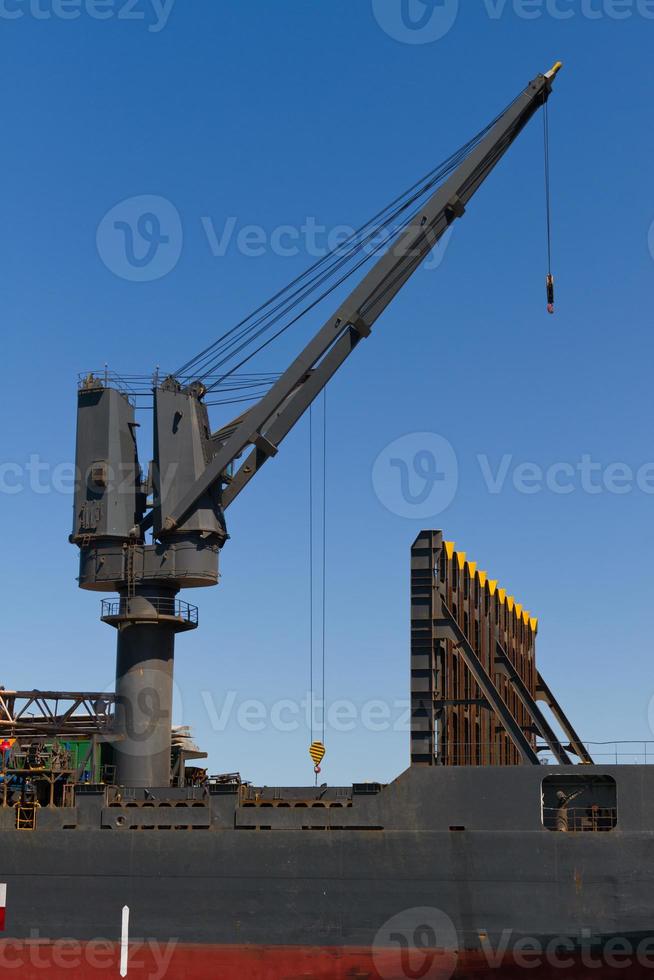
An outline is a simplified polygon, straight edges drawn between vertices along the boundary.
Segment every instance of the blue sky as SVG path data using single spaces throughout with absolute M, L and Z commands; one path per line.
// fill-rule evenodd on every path
M 403 704 L 408 696 L 408 547 L 421 527 L 440 527 L 540 618 L 539 666 L 587 740 L 654 739 L 647 716 L 654 685 L 650 618 L 653 489 L 651 292 L 654 281 L 654 196 L 651 185 L 654 132 L 647 116 L 653 81 L 654 4 L 627 0 L 445 1 L 432 7 L 412 0 L 403 22 L 401 0 L 334 0 L 258 2 L 118 0 L 4 0 L 0 5 L 3 99 L 4 420 L 2 449 L 3 569 L 3 654 L 0 682 L 18 688 L 97 689 L 112 684 L 115 635 L 99 621 L 99 597 L 76 589 L 76 551 L 69 543 L 72 497 L 63 491 L 61 466 L 73 462 L 76 373 L 108 365 L 120 373 L 144 373 L 181 364 L 309 264 L 305 232 L 297 232 L 288 255 L 279 253 L 279 228 L 359 224 L 484 126 L 534 76 L 560 58 L 566 64 L 550 104 L 556 317 L 545 314 L 545 233 L 541 118 L 534 120 L 472 203 L 435 268 L 421 269 L 328 389 L 326 700 L 351 702 L 356 715 L 353 731 L 328 730 L 324 777 L 333 783 L 391 778 L 408 764 Z M 312 779 L 304 725 L 281 732 L 273 717 L 294 718 L 279 700 L 302 701 L 308 684 L 308 431 L 305 419 L 229 512 L 232 539 L 223 550 L 221 586 L 185 596 L 200 606 L 201 628 L 177 642 L 178 719 L 193 726 L 216 771 L 236 770 L 257 781 L 299 783 Z M 111 209 L 145 195 L 168 201 L 174 228 L 171 259 L 149 282 L 129 277 L 102 220 Z M 430 515 L 398 513 L 397 468 L 373 479 L 375 462 L 399 451 L 409 466 L 425 440 L 435 434 L 451 445 L 459 475 L 448 508 Z M 280 370 L 321 321 L 311 317 L 260 361 L 260 370 Z M 390 706 L 390 723 L 369 724 L 376 700 Z M 148 419 L 144 414 L 142 460 L 146 464 Z

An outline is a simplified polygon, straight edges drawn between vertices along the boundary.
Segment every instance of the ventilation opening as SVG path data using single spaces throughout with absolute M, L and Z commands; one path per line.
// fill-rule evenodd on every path
M 549 831 L 568 833 L 597 832 L 611 832 L 617 825 L 617 788 L 615 780 L 610 776 L 599 776 L 553 775 L 545 778 L 542 785 L 542 802 L 543 826 Z

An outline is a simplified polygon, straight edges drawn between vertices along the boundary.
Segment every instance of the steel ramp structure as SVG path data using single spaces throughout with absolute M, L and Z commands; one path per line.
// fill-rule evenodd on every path
M 571 753 L 582 763 L 592 764 L 591 757 L 536 667 L 535 639 L 539 622 L 451 543 L 443 540 L 442 532 L 426 530 L 419 534 L 411 550 L 411 765 L 494 765 L 539 764 L 538 735 L 560 765 L 572 765 Z M 546 702 L 570 744 L 562 744 L 537 702 Z

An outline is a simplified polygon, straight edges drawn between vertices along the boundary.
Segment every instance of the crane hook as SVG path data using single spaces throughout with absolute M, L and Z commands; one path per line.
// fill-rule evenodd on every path
M 550 273 L 546 276 L 547 298 L 547 310 L 549 314 L 554 314 L 554 276 Z

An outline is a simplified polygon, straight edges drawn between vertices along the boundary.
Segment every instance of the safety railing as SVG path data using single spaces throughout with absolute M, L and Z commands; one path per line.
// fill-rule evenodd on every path
M 654 740 L 627 740 L 600 742 L 584 741 L 580 743 L 586 748 L 596 765 L 654 765 Z M 487 758 L 499 759 L 503 748 L 505 749 L 510 743 L 507 735 L 501 735 L 498 741 L 492 743 L 448 742 L 448 749 L 459 765 L 479 765 Z M 547 745 L 539 741 L 536 746 L 542 766 L 556 766 L 560 764 Z M 561 743 L 567 751 L 573 763 L 578 762 L 573 750 L 565 738 L 561 738 Z
M 543 808 L 543 825 L 547 830 L 570 833 L 597 832 L 610 832 L 617 826 L 617 808 L 603 807 L 592 805 L 585 807 Z
M 654 765 L 654 741 L 647 741 L 627 740 L 625 741 L 615 741 L 601 742 L 583 741 L 583 745 L 587 750 L 596 765 Z M 541 761 L 545 764 L 557 764 L 549 751 L 545 750 Z
M 124 597 L 119 599 L 103 599 L 101 603 L 101 615 L 102 619 L 136 616 L 146 619 L 151 615 L 152 617 L 161 616 L 172 617 L 194 625 L 198 625 L 198 607 L 185 601 L 168 596 L 160 597 L 147 597 L 145 609 L 141 598 L 133 599 Z
M 115 389 L 121 392 L 132 401 L 139 393 L 132 379 L 127 379 L 105 366 L 102 370 L 78 373 L 78 388 L 81 390 L 99 390 L 110 387 Z

